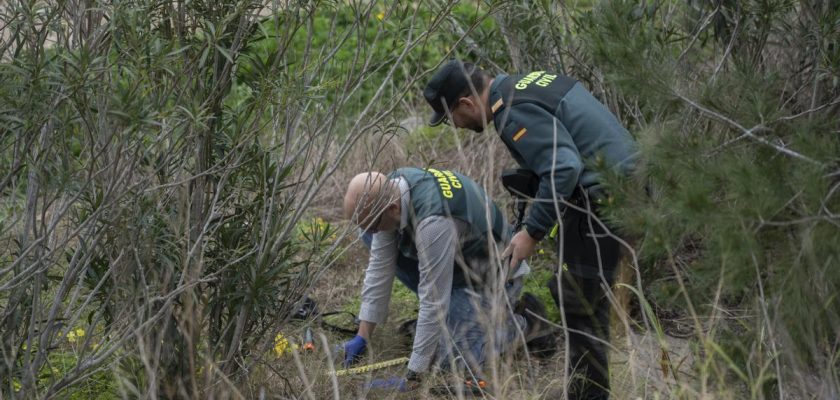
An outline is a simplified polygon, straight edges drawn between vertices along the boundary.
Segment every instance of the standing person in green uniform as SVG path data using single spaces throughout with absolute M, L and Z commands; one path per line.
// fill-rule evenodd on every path
M 434 112 L 429 123 L 433 126 L 451 120 L 454 126 L 482 132 L 492 120 L 501 139 L 520 166 L 533 172 L 539 179 L 539 189 L 526 217 L 523 230 L 515 234 L 504 254 L 511 255 L 511 265 L 516 265 L 534 253 L 535 246 L 561 218 L 562 230 L 559 265 L 569 265 L 567 270 L 560 268 L 558 278 L 551 280 L 550 286 L 555 301 L 565 314 L 569 344 L 568 362 L 570 378 L 569 391 L 572 399 L 605 399 L 609 397 L 609 381 L 607 347 L 604 343 L 609 341 L 609 304 L 606 294 L 612 284 L 620 255 L 620 246 L 614 235 L 597 217 L 601 204 L 607 197 L 595 166 L 609 168 L 619 173 L 629 174 L 634 165 L 637 149 L 632 137 L 611 112 L 574 79 L 557 73 L 542 71 L 513 75 L 501 74 L 494 77 L 473 64 L 452 60 L 441 66 L 428 83 L 423 93 Z
M 511 310 L 522 289 L 523 277 L 530 271 L 526 262 L 512 269 L 494 260 L 495 249 L 503 249 L 510 237 L 511 230 L 500 210 L 475 182 L 459 173 L 431 168 L 400 168 L 388 175 L 375 172 L 361 173 L 351 180 L 344 199 L 344 214 L 359 227 L 370 241 L 370 260 L 366 269 L 359 316 L 361 321 L 357 336 L 344 344 L 345 366 L 354 363 L 365 351 L 375 327 L 386 318 L 394 278 L 398 279 L 419 296 L 419 310 L 412 351 L 405 376 L 372 382 L 372 388 L 406 391 L 416 387 L 421 377 L 434 365 L 446 369 L 453 366 L 481 379 L 484 361 L 514 348 L 521 330 L 530 347 L 553 348 L 555 342 L 547 326 L 534 316 L 545 317 L 545 309 L 535 297 L 526 293 L 516 310 Z

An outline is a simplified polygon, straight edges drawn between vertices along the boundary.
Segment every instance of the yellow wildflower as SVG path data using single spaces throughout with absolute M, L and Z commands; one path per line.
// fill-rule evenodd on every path
M 376 18 L 380 21 L 384 20 L 385 15 L 384 12 L 380 12 L 376 14 Z
M 86 332 L 81 328 L 78 328 L 74 330 L 70 330 L 66 335 L 67 338 L 70 343 L 74 343 L 78 340 L 80 340 L 85 336 Z
M 285 353 L 290 350 L 288 340 L 280 333 L 278 333 L 274 341 L 274 351 L 276 356 L 280 357 Z

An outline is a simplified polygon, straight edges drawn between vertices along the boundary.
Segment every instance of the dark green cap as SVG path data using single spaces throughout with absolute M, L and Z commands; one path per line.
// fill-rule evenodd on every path
M 474 65 L 469 63 L 464 63 L 456 59 L 452 59 L 441 66 L 432 77 L 424 89 L 423 94 L 426 100 L 433 109 L 433 113 L 429 121 L 430 126 L 438 125 L 445 120 L 447 114 L 456 103 L 461 94 L 465 92 L 469 84 L 469 77 L 475 69 Z

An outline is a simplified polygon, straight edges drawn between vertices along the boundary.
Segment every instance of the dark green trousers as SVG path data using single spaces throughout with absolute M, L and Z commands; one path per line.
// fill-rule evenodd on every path
M 569 208 L 563 218 L 563 234 L 560 241 L 563 250 L 560 254 L 562 262 L 568 265 L 568 269 L 559 268 L 558 274 L 548 284 L 556 304 L 565 316 L 569 346 L 567 356 L 569 360 L 569 399 L 609 399 L 608 341 L 609 342 L 610 303 L 606 293 L 611 288 L 620 258 L 620 243 L 609 235 L 591 215 Z

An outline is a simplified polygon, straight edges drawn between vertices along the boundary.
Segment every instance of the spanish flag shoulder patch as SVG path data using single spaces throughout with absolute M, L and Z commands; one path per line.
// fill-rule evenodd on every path
M 491 107 L 491 112 L 495 114 L 503 105 L 503 101 L 502 98 L 499 98 Z
M 520 128 L 512 137 L 513 141 L 517 141 L 523 137 L 527 132 L 527 129 L 523 127 L 524 128 Z

